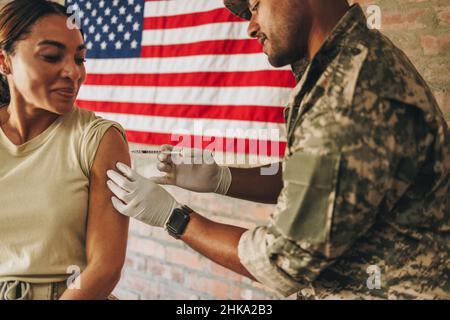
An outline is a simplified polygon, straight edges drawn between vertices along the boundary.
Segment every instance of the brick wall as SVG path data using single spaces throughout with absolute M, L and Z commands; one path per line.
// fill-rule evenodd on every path
M 445 0 L 363 0 L 359 1 L 353 1 L 366 5 L 375 4 L 380 6 L 383 15 L 382 32 L 389 36 L 391 40 L 405 52 L 431 87 L 440 106 L 446 117 L 448 123 L 450 124 L 450 11 L 450 0 Z
M 131 223 L 128 253 L 122 279 L 115 292 L 121 299 L 282 299 L 276 293 L 231 272 L 204 258 L 180 242 L 173 240 L 162 231 L 147 227 L 137 221 Z M 372 0 L 370 1 L 359 1 L 365 8 L 370 4 L 380 5 L 382 15 L 382 31 L 386 34 L 400 47 L 405 51 L 427 81 L 434 92 L 436 97 L 450 124 L 450 0 L 395 0 Z M 264 205 L 212 195 L 197 194 L 169 188 L 170 192 L 180 201 L 185 203 L 206 216 L 217 221 L 249 227 L 265 223 L 272 209 L 272 205 Z M 154 170 L 150 160 L 143 158 L 132 159 L 144 174 L 150 175 Z

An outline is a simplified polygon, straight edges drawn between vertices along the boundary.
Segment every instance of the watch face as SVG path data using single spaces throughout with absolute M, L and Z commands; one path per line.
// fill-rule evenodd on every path
M 186 217 L 182 210 L 177 208 L 178 209 L 175 209 L 173 214 L 169 222 L 170 226 L 175 230 L 178 231 L 183 227 L 186 222 Z
M 175 208 L 167 224 L 167 228 L 169 232 L 175 236 L 179 236 L 182 235 L 190 218 L 188 213 L 183 212 L 183 210 L 178 208 Z

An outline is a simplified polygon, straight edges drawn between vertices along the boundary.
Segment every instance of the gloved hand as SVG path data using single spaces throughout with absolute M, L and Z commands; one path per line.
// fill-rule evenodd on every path
M 232 179 L 231 173 L 229 168 L 224 166 L 218 166 L 215 161 L 210 151 L 198 149 L 183 149 L 181 156 L 173 156 L 161 153 L 157 155 L 159 161 L 157 165 L 158 170 L 167 174 L 162 177 L 152 177 L 151 180 L 159 184 L 168 185 L 174 185 L 195 192 L 213 192 L 225 195 L 230 187 Z M 172 151 L 174 146 L 168 145 L 161 145 L 161 151 Z
M 123 175 L 120 174 L 113 170 L 108 170 L 107 175 L 111 180 L 106 181 L 108 188 L 114 193 L 116 197 L 112 197 L 112 203 L 116 210 L 125 215 L 139 220 L 149 225 L 159 227 L 164 227 L 172 212 L 175 208 L 180 206 L 176 200 L 165 190 L 160 186 L 150 180 L 143 177 L 128 166 L 122 163 L 117 163 L 116 167 Z

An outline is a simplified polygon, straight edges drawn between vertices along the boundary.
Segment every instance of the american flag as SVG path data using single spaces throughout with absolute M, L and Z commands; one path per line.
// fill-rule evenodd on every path
M 86 81 L 79 94 L 77 102 L 78 106 L 94 111 L 102 117 L 119 122 L 126 129 L 129 142 L 158 145 L 167 143 L 206 147 L 218 138 L 226 138 L 224 145 L 215 145 L 224 152 L 235 151 L 238 145 L 245 145 L 244 153 L 258 153 L 267 148 L 270 155 L 283 154 L 286 142 L 283 111 L 294 83 L 294 78 L 289 68 L 275 69 L 271 67 L 258 42 L 247 35 L 248 22 L 232 15 L 223 5 L 222 0 L 67 0 L 66 4 L 78 12 L 88 51 L 86 66 L 88 74 Z M 263 132 L 279 132 L 278 137 L 253 134 L 248 129 Z M 270 141 L 281 140 L 278 151 L 270 147 Z M 260 145 L 255 149 L 250 146 L 256 142 Z

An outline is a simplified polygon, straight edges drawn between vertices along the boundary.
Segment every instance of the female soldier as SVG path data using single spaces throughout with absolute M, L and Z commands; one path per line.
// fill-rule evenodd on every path
M 86 51 L 81 30 L 68 28 L 66 8 L 58 4 L 42 0 L 14 0 L 0 10 L 0 70 L 2 74 L 2 103 L 0 113 L 0 299 L 104 299 L 108 297 L 119 279 L 125 256 L 128 225 L 128 218 L 117 213 L 111 204 L 111 195 L 106 185 L 106 171 L 112 168 L 118 160 L 130 163 L 127 143 L 122 127 L 116 123 L 96 117 L 92 112 L 75 107 L 74 102 L 86 74 L 84 63 Z

